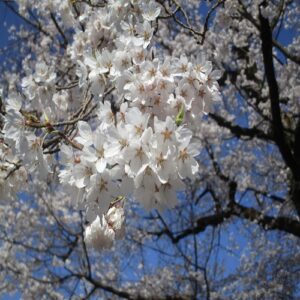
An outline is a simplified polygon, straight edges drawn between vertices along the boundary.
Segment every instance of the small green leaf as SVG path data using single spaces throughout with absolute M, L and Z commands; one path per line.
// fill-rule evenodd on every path
M 175 122 L 177 126 L 180 126 L 182 123 L 183 122 L 185 113 L 184 108 L 184 104 L 182 103 L 181 107 L 176 117 Z

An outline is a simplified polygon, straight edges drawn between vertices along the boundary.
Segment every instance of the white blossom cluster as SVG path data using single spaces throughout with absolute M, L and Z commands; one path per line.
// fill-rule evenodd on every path
M 0 195 L 2 196 L 5 195 L 5 198 L 1 197 L 0 202 L 8 200 L 13 199 L 18 191 L 19 191 L 26 181 L 27 177 L 27 173 L 24 167 L 20 165 L 20 163 L 17 158 L 13 155 L 11 150 L 8 146 L 4 144 L 0 137 Z
M 112 247 L 114 239 L 121 239 L 124 235 L 125 230 L 124 223 L 124 209 L 121 207 L 113 207 L 109 209 L 107 214 L 101 216 L 102 220 L 98 215 L 96 218 L 86 229 L 85 234 L 85 242 L 91 247 L 98 249 L 108 249 Z
M 67 48 L 68 57 L 75 65 L 77 78 L 73 89 L 58 89 L 56 83 L 58 78 L 53 64 L 37 60 L 34 71 L 25 76 L 22 82 L 23 93 L 30 100 L 25 105 L 19 97 L 10 98 L 5 119 L 4 133 L 6 138 L 13 146 L 21 161 L 31 172 L 36 171 L 41 178 L 46 178 L 51 166 L 50 156 L 44 153 L 42 146 L 49 136 L 57 132 L 55 125 L 63 122 L 66 115 L 74 112 L 82 103 L 84 95 L 90 95 L 90 100 L 97 110 L 97 114 L 90 121 L 86 118 L 77 121 L 78 134 L 60 145 L 60 182 L 70 187 L 80 207 L 86 209 L 88 222 L 94 222 L 87 228 L 86 239 L 90 245 L 110 245 L 117 232 L 110 223 L 110 213 L 109 208 L 112 202 L 120 196 L 133 197 L 144 205 L 145 209 L 174 207 L 177 202 L 176 193 L 184 189 L 184 180 L 189 179 L 193 180 L 197 174 L 199 166 L 195 158 L 200 153 L 201 145 L 197 138 L 203 112 L 208 112 L 212 102 L 220 99 L 217 81 L 221 72 L 212 70 L 212 63 L 202 54 L 188 59 L 184 54 L 179 57 L 159 57 L 156 53 L 153 37 L 155 30 L 155 21 L 162 12 L 159 4 L 154 1 L 124 1 L 110 1 L 107 6 L 97 9 L 97 14 L 92 10 L 83 11 L 79 19 L 82 29 L 76 24 L 74 38 Z M 74 18 L 64 16 L 68 10 L 64 9 L 61 17 L 67 27 L 77 22 Z M 46 124 L 33 131 L 29 129 L 35 123 Z M 33 109 L 38 111 L 35 115 L 24 114 L 24 110 L 29 111 Z M 123 222 L 123 214 L 115 214 L 119 219 Z
M 87 122 L 78 121 L 78 135 L 75 140 L 83 146 L 82 151 L 78 151 L 74 154 L 71 148 L 67 146 L 62 146 L 62 161 L 65 166 L 60 175 L 61 181 L 85 190 L 88 213 L 88 219 L 92 220 L 99 214 L 106 212 L 111 201 L 118 195 L 127 195 L 131 193 L 149 209 L 171 207 L 176 203 L 176 191 L 184 188 L 182 180 L 188 177 L 192 179 L 199 169 L 195 158 L 199 153 L 201 146 L 193 137 L 195 133 L 192 128 L 197 128 L 197 122 L 201 122 L 200 115 L 207 102 L 212 100 L 217 93 L 216 84 L 211 73 L 205 74 L 206 70 L 211 71 L 211 64 L 207 63 L 202 71 L 197 72 L 194 68 L 201 67 L 200 63 L 194 67 L 183 57 L 174 63 L 173 68 L 169 59 L 161 65 L 155 61 L 144 61 L 139 65 L 134 65 L 121 76 L 114 78 L 118 85 L 119 81 L 124 80 L 123 76 L 130 78 L 122 88 L 124 97 L 121 102 L 119 112 L 113 113 L 110 101 L 101 102 L 98 114 L 99 125 L 93 130 Z M 206 96 L 200 97 L 198 93 L 202 93 Z M 179 120 L 181 111 L 183 120 Z M 140 73 L 133 73 L 138 68 Z

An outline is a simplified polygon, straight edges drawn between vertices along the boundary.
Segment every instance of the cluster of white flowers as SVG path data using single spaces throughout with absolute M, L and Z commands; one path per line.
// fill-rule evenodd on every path
M 20 163 L 18 159 L 14 156 L 10 148 L 2 142 L 2 138 L 0 138 L 0 197 L 0 202 L 10 200 L 14 198 L 16 194 L 24 184 L 27 179 L 27 173 L 24 167 Z
M 67 53 L 76 65 L 77 83 L 73 90 L 56 88 L 57 76 L 52 65 L 37 60 L 35 70 L 22 80 L 23 93 L 29 100 L 25 108 L 19 98 L 9 100 L 4 131 L 6 138 L 12 142 L 22 162 L 45 178 L 50 169 L 51 162 L 42 147 L 44 141 L 55 132 L 54 123 L 63 121 L 67 113 L 72 112 L 81 105 L 83 95 L 90 95 L 91 103 L 98 107 L 97 116 L 89 122 L 81 120 L 77 122 L 78 133 L 71 143 L 67 137 L 68 144 L 62 144 L 60 148 L 60 182 L 72 188 L 80 207 L 86 209 L 88 221 L 93 222 L 87 229 L 86 240 L 92 245 L 110 245 L 117 232 L 110 220 L 110 205 L 118 196 L 133 197 L 142 203 L 146 209 L 173 207 L 177 202 L 176 192 L 184 189 L 184 180 L 188 178 L 192 180 L 197 174 L 199 166 L 195 158 L 201 150 L 201 145 L 196 138 L 201 122 L 202 113 L 208 111 L 212 102 L 219 99 L 217 80 L 221 72 L 212 70 L 212 63 L 206 60 L 204 55 L 189 59 L 185 56 L 160 58 L 156 53 L 153 37 L 157 17 L 161 14 L 161 6 L 154 1 L 109 1 L 107 6 L 97 9 L 97 14 L 92 10 L 83 11 L 79 19 L 84 30 L 77 26 L 73 41 L 68 45 Z M 24 114 L 24 109 L 29 110 L 34 108 L 39 119 Z M 36 124 L 47 124 L 34 131 L 27 129 Z M 62 15 L 62 20 L 68 19 L 68 24 L 77 21 Z M 123 214 L 116 214 L 117 218 L 123 222 Z M 105 100 L 108 94 L 111 100 Z
M 18 153 L 19 158 L 14 157 L 14 160 L 18 160 L 22 161 L 22 166 L 26 167 L 27 173 L 31 174 L 34 171 L 36 171 L 41 179 L 46 179 L 49 169 L 49 163 L 47 160 L 47 156 L 43 154 L 43 150 L 41 146 L 43 142 L 41 138 L 32 132 L 28 130 L 27 126 L 30 121 L 30 118 L 34 118 L 34 116 L 26 113 L 22 112 L 22 99 L 18 96 L 8 98 L 6 107 L 5 124 L 3 130 L 5 140 L 11 148 L 10 152 L 13 148 L 17 154 Z
M 193 66 L 185 57 L 175 61 L 173 68 L 169 59 L 161 65 L 156 61 L 144 61 L 128 69 L 115 79 L 120 92 L 123 97 L 118 112 L 113 112 L 110 102 L 106 101 L 100 105 L 98 116 L 99 124 L 93 131 L 87 122 L 79 121 L 77 142 L 83 145 L 82 151 L 78 151 L 74 154 L 70 147 L 61 147 L 66 167 L 61 173 L 61 180 L 75 186 L 80 189 L 85 188 L 87 193 L 86 199 L 88 203 L 100 200 L 96 196 L 102 195 L 99 209 L 105 211 L 114 197 L 134 192 L 135 196 L 148 208 L 162 208 L 173 205 L 176 201 L 176 195 L 175 191 L 183 188 L 181 180 L 188 177 L 192 179 L 197 172 L 198 165 L 194 157 L 198 155 L 201 148 L 201 144 L 192 139 L 196 134 L 193 129 L 197 129 L 197 123 L 201 122 L 200 116 L 203 110 L 213 98 L 218 96 L 215 82 L 211 73 L 206 74 L 205 70 L 211 71 L 211 63 L 203 66 L 207 68 L 197 73 L 196 69 L 201 67 L 200 63 Z M 118 83 L 126 76 L 130 79 L 121 88 Z M 138 68 L 140 73 L 134 73 Z M 91 212 L 96 213 L 94 207 Z M 185 71 L 180 73 L 181 68 Z
M 105 216 L 97 216 L 96 218 L 86 229 L 84 238 L 86 243 L 91 247 L 97 249 L 108 249 L 112 247 L 115 239 L 119 239 L 123 238 L 125 232 L 124 221 L 125 216 L 124 215 L 124 209 L 121 207 L 111 207 Z

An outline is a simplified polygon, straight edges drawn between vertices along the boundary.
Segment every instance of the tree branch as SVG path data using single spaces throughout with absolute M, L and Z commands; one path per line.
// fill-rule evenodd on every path
M 291 218 L 283 217 L 277 217 L 277 218 L 265 215 L 259 211 L 253 208 L 249 208 L 236 203 L 235 202 L 233 209 L 233 215 L 235 215 L 256 223 L 262 226 L 266 230 L 277 230 L 289 233 L 299 238 L 300 238 L 300 222 Z
M 62 37 L 63 38 L 63 42 L 62 46 L 65 48 L 66 48 L 68 44 L 68 40 L 65 35 L 63 31 L 59 25 L 56 19 L 54 14 L 52 13 L 50 13 L 50 16 L 56 28 Z
M 6 1 L 4 1 L 4 3 L 11 11 L 22 19 L 28 24 L 33 27 L 47 36 L 52 36 L 49 33 L 42 28 L 41 24 L 36 24 L 19 13 L 11 3 L 12 2 Z
M 207 216 L 199 218 L 196 222 L 196 226 L 192 228 L 188 228 L 184 230 L 176 236 L 169 230 L 165 229 L 159 232 L 147 232 L 150 234 L 159 236 L 166 235 L 171 239 L 172 243 L 177 243 L 181 240 L 191 235 L 194 235 L 205 231 L 209 226 L 216 227 L 224 223 L 228 219 L 234 216 L 253 222 L 261 226 L 266 230 L 277 230 L 294 235 L 296 237 L 300 238 L 300 222 L 294 219 L 285 217 L 272 217 L 264 214 L 257 210 L 253 208 L 249 208 L 236 203 L 234 203 L 230 209 L 222 211 L 221 213 Z
M 272 42 L 275 47 L 279 50 L 288 58 L 292 61 L 299 65 L 300 65 L 300 56 L 297 56 L 289 52 L 289 50 L 287 49 L 278 42 L 277 40 L 273 39 Z
M 271 141 L 272 137 L 260 130 L 256 128 L 249 128 L 241 127 L 237 125 L 235 125 L 228 121 L 223 118 L 222 117 L 212 113 L 209 113 L 209 117 L 210 117 L 215 121 L 216 121 L 219 126 L 224 127 L 230 130 L 232 134 L 239 138 L 245 136 L 251 138 L 256 138 L 261 139 L 267 141 Z
M 262 16 L 261 11 L 259 15 L 260 21 L 260 30 L 262 45 L 262 49 L 265 71 L 269 89 L 269 95 L 271 103 L 272 125 L 273 129 L 274 139 L 286 164 L 291 170 L 294 176 L 298 180 L 300 180 L 300 169 L 297 165 L 297 163 L 286 141 L 284 133 L 284 129 L 281 118 L 281 114 L 279 98 L 279 92 L 278 85 L 276 80 L 274 67 L 273 63 L 272 50 L 273 46 L 272 41 L 272 33 L 271 28 L 267 19 Z M 300 210 L 298 213 L 300 214 Z

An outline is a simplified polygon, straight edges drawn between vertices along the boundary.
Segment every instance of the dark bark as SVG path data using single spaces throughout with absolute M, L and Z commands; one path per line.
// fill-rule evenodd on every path
M 268 20 L 262 16 L 261 12 L 259 15 L 260 23 L 260 33 L 262 44 L 262 49 L 265 72 L 269 89 L 269 95 L 271 103 L 272 125 L 274 139 L 278 147 L 284 161 L 291 171 L 293 176 L 292 187 L 292 200 L 299 216 L 300 216 L 300 200 L 299 195 L 300 191 L 299 187 L 300 177 L 300 165 L 298 160 L 294 156 L 287 142 L 281 117 L 281 113 L 279 97 L 279 92 L 278 85 L 276 79 L 275 71 L 273 61 L 273 54 L 272 50 L 273 46 L 272 31 Z
M 219 126 L 226 128 L 230 130 L 232 134 L 239 138 L 243 137 L 247 137 L 251 139 L 256 138 L 261 139 L 267 141 L 271 141 L 272 137 L 265 133 L 261 130 L 257 128 L 248 128 L 233 124 L 222 117 L 217 115 L 213 113 L 209 113 L 209 116 L 215 121 L 216 121 Z

